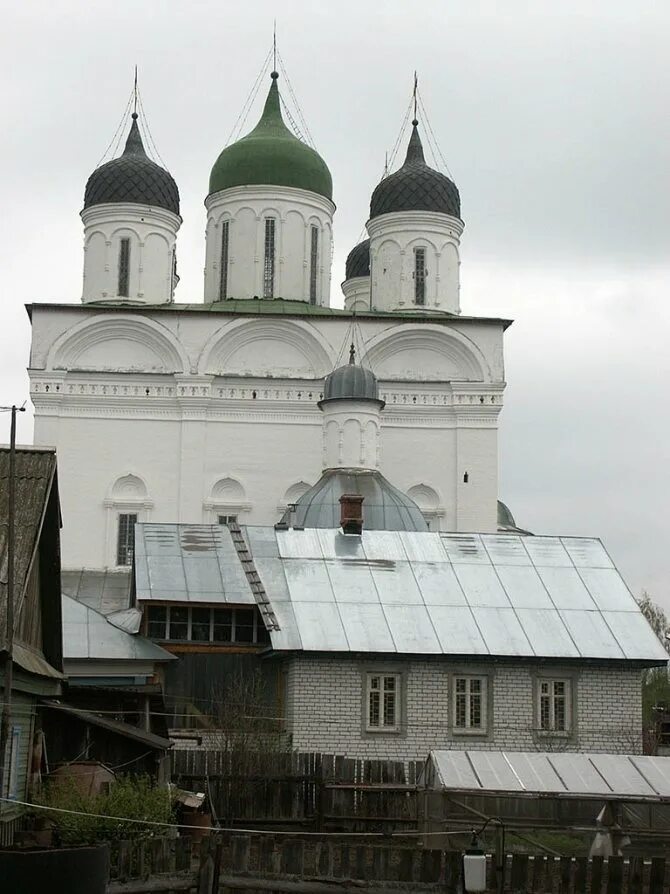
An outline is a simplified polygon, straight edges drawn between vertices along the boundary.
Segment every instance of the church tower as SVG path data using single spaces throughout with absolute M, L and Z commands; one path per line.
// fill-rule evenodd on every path
M 82 303 L 118 301 L 139 305 L 163 304 L 172 301 L 178 278 L 176 274 L 176 236 L 182 221 L 179 212 L 179 194 L 177 185 L 171 174 L 147 156 L 138 126 L 138 114 L 134 112 L 124 151 L 121 156 L 98 167 L 88 179 L 81 216 L 84 226 L 85 257 Z
M 457 187 L 449 178 L 426 164 L 418 128 L 419 122 L 414 118 L 405 161 L 401 168 L 383 179 L 372 193 L 367 229 L 369 236 L 369 250 L 366 267 L 364 260 L 366 242 L 355 247 L 349 255 L 343 290 L 347 309 L 368 309 L 392 311 L 460 312 L 459 259 L 460 237 L 465 226 L 461 218 L 460 199 Z
M 206 205 L 207 213 L 205 277 L 205 303 L 228 299 L 281 298 L 328 306 L 330 301 L 330 279 L 334 204 L 332 200 L 332 179 L 328 167 L 316 151 L 299 139 L 287 128 L 282 116 L 277 71 L 272 71 L 271 84 L 262 115 L 256 127 L 246 136 L 223 150 L 212 168 Z

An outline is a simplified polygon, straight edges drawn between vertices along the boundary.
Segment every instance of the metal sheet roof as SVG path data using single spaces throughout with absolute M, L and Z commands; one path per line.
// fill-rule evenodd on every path
M 105 616 L 85 605 L 63 594 L 62 601 L 63 633 L 63 653 L 65 660 L 77 660 L 81 659 L 156 662 L 174 661 L 175 656 L 140 635 L 134 635 L 119 628 L 107 620 Z
M 85 723 L 94 725 L 111 732 L 139 742 L 154 750 L 161 751 L 166 751 L 172 748 L 173 743 L 169 740 L 139 728 L 111 718 L 106 716 L 105 717 L 68 705 L 57 702 L 45 701 L 41 703 L 47 708 L 72 716 Z
M 635 755 L 517 752 L 455 751 L 436 750 L 431 752 L 428 759 L 437 772 L 433 787 L 455 791 L 487 792 L 513 794 L 548 794 L 560 797 L 574 797 L 603 799 L 660 800 L 670 799 L 670 757 L 654 757 Z
M 136 596 L 139 601 L 163 601 L 242 604 L 255 603 L 255 599 L 228 529 L 224 526 L 213 525 L 159 524 L 142 523 L 135 525 L 135 574 Z
M 129 608 L 130 578 L 130 570 L 113 571 L 109 570 L 70 569 L 61 571 L 61 587 L 62 593 L 104 614 L 125 610 Z
M 274 649 L 532 657 L 562 659 L 627 659 L 661 663 L 669 659 L 599 540 L 586 538 L 528 537 L 511 534 L 454 534 L 366 531 L 359 537 L 328 529 L 288 530 L 248 527 L 244 530 L 256 567 L 281 629 L 270 633 Z M 225 581 L 229 571 L 228 564 L 222 572 Z

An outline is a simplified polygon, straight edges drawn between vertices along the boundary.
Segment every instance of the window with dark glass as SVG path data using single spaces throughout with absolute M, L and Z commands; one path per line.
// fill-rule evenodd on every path
M 118 269 L 118 285 L 117 294 L 121 297 L 129 297 L 130 259 L 130 238 L 120 238 Z
M 228 277 L 229 255 L 229 244 L 230 222 L 227 220 L 221 223 L 221 230 L 222 234 L 221 241 L 220 274 L 219 300 L 225 300 L 228 296 Z
M 134 527 L 137 522 L 137 514 L 131 513 L 120 513 L 118 519 L 117 546 L 117 565 L 122 566 L 131 566 L 134 552 Z
M 415 303 L 418 305 L 425 305 L 426 277 L 426 255 L 425 248 L 415 248 L 414 253 L 415 268 L 414 271 Z
M 275 230 L 276 222 L 275 218 L 265 218 L 264 256 L 263 281 L 263 298 L 274 298 L 275 258 Z
M 254 610 L 236 609 L 234 619 L 235 619 L 234 638 L 236 642 L 251 643 L 254 641 L 254 618 L 255 614 Z
M 197 608 L 195 607 L 191 609 L 191 634 L 190 639 L 194 641 L 201 641 L 206 642 L 210 641 L 210 624 L 211 612 L 209 608 Z
M 319 228 L 316 226 L 311 226 L 311 233 L 310 260 L 310 285 L 309 298 L 311 304 L 316 304 L 317 294 L 318 250 L 319 252 Z
M 189 611 L 187 607 L 178 607 L 172 606 L 170 609 L 169 640 L 188 640 L 188 615 Z
M 218 525 L 227 525 L 233 523 L 237 523 L 238 519 L 238 516 L 233 514 L 234 515 L 218 515 Z
M 213 609 L 213 642 L 232 642 L 232 609 Z
M 165 640 L 167 637 L 167 606 L 149 606 L 148 611 L 148 636 L 153 639 Z

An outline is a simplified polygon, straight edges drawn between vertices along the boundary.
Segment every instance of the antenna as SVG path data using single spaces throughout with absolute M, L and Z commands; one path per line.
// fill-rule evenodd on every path
M 388 151 L 386 151 L 385 154 L 384 172 L 383 175 L 384 179 L 388 174 L 389 169 L 388 160 Z
M 277 71 L 277 57 L 276 34 L 276 17 L 273 23 L 273 71 Z
M 134 76 L 133 99 L 133 116 L 137 118 L 138 92 L 138 68 L 136 63 L 134 70 Z
M 417 73 L 415 70 L 414 75 L 413 97 L 414 117 L 414 121 L 417 121 L 417 103 L 418 81 Z

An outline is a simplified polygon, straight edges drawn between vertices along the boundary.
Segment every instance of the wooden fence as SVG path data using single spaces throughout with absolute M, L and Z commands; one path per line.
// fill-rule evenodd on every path
M 112 878 L 108 894 L 136 894 L 196 890 L 199 894 L 243 890 L 289 892 L 299 894 L 352 891 L 391 894 L 438 894 L 459 894 L 461 883 L 461 853 L 421 849 L 405 840 L 387 843 L 354 836 L 286 838 L 269 835 L 211 835 L 199 849 L 185 839 L 120 842 L 112 848 Z M 516 855 L 506 857 L 502 891 L 517 894 L 669 894 L 670 874 L 664 857 L 645 859 L 556 857 Z M 497 891 L 496 870 L 491 857 L 488 861 L 488 891 Z
M 173 752 L 173 780 L 179 787 L 208 793 L 216 818 L 222 826 L 249 825 L 271 827 L 281 822 L 282 827 L 318 831 L 374 831 L 388 829 L 391 823 L 395 830 L 416 829 L 417 805 L 416 782 L 424 762 L 402 762 L 378 760 L 357 760 L 335 755 L 316 753 L 276 753 L 211 751 L 183 749 Z

